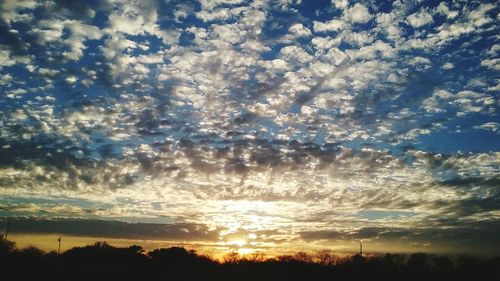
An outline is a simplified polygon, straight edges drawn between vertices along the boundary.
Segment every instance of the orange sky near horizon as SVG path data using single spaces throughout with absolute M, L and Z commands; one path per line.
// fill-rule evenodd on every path
M 359 241 L 350 241 L 345 244 L 331 245 L 332 246 L 299 244 L 293 245 L 274 245 L 266 248 L 260 247 L 254 247 L 249 243 L 245 241 L 217 242 L 179 241 L 143 240 L 133 239 L 124 239 L 104 237 L 62 236 L 61 253 L 73 247 L 80 247 L 93 244 L 100 241 L 104 241 L 116 247 L 127 247 L 133 245 L 141 245 L 147 252 L 159 248 L 165 248 L 177 246 L 195 250 L 200 254 L 207 255 L 213 258 L 221 260 L 226 254 L 237 251 L 241 256 L 257 252 L 264 254 L 265 257 L 275 257 L 281 255 L 292 255 L 299 251 L 303 251 L 311 253 L 324 249 L 330 250 L 335 254 L 339 256 L 344 256 L 358 253 L 359 249 Z M 442 254 L 459 254 L 451 248 L 441 247 L 432 247 L 430 244 L 424 247 L 412 244 L 398 244 L 391 242 L 382 243 L 375 241 L 363 241 L 363 253 L 369 254 L 400 253 L 406 254 L 418 252 L 422 252 Z M 15 242 L 18 248 L 22 248 L 34 246 L 48 252 L 53 251 L 57 251 L 58 244 L 57 239 L 59 234 L 28 234 L 14 233 L 9 235 L 8 239 Z

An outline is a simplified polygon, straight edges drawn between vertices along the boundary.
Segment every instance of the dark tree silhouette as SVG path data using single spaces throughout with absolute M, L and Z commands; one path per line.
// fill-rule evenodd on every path
M 328 266 L 334 265 L 338 262 L 339 258 L 337 255 L 333 254 L 331 250 L 328 250 L 324 249 L 326 250 L 321 250 L 316 253 L 315 257 L 317 261 L 318 262 L 323 265 Z
M 17 249 L 14 242 L 0 238 L 0 260 L 1 280 L 11 281 L 40 280 L 160 280 L 338 280 L 500 280 L 500 257 L 485 259 L 468 256 L 462 256 L 454 260 L 447 257 L 418 253 L 407 256 L 396 254 L 338 257 L 328 250 L 319 251 L 314 254 L 303 252 L 271 258 L 266 258 L 261 254 L 241 256 L 235 252 L 228 255 L 220 262 L 181 247 L 161 248 L 146 253 L 142 247 L 136 245 L 128 247 L 116 247 L 101 241 L 84 247 L 75 247 L 59 255 L 55 252 L 46 253 L 35 247 Z
M 231 264 L 238 263 L 240 259 L 239 254 L 236 252 L 230 252 L 224 256 L 224 262 L 227 263 Z
M 8 240 L 5 239 L 3 234 L 0 234 L 0 255 L 3 254 L 7 254 L 15 250 L 16 245 L 15 242 Z

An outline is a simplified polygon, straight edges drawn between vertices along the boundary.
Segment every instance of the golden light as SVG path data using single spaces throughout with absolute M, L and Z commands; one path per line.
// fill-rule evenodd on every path
M 246 245 L 246 241 L 244 240 L 235 240 L 228 243 L 230 245 L 234 245 L 240 247 L 244 247 L 242 246 Z
M 239 253 L 237 254 L 244 255 L 250 254 L 254 252 L 254 250 L 250 248 L 239 248 L 237 252 Z

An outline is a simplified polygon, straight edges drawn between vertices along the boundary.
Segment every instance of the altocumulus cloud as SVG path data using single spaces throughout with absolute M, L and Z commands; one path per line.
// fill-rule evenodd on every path
M 19 231 L 45 233 L 64 229 L 75 235 L 154 239 L 227 241 L 241 237 L 252 237 L 255 246 L 298 245 L 305 247 L 342 247 L 348 242 L 363 239 L 385 247 L 389 242 L 425 246 L 429 249 L 474 251 L 487 243 L 499 246 L 500 240 L 491 234 L 497 232 L 500 215 L 498 117 L 498 16 L 499 6 L 493 1 L 394 2 L 362 1 L 131 1 L 6 1 L 0 7 L 0 216 L 18 217 Z M 85 225 L 95 225 L 103 233 L 85 232 L 86 227 L 74 228 L 79 219 Z

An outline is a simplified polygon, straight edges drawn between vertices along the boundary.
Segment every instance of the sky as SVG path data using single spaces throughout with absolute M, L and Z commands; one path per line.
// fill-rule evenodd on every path
M 10 236 L 37 245 L 47 245 L 49 237 L 61 234 L 77 241 L 104 239 L 152 245 L 183 245 L 218 252 L 230 251 L 276 253 L 297 250 L 330 249 L 341 252 L 356 252 L 361 239 L 366 251 L 500 254 L 500 107 L 499 6 L 496 1 L 304 1 L 297 0 L 67 1 L 3 0 L 0 5 L 0 230 L 4 231 L 10 219 Z

